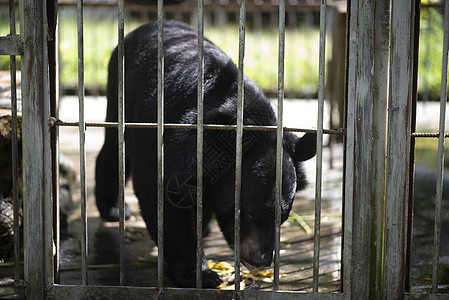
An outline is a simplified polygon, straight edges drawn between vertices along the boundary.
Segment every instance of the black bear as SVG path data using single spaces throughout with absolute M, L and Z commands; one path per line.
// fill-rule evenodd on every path
M 195 203 L 197 134 L 195 129 L 174 129 L 166 128 L 164 132 L 164 176 L 165 180 L 164 217 L 164 256 L 171 279 L 178 287 L 195 287 L 196 266 L 196 210 Z M 241 262 L 250 269 L 271 265 L 274 243 L 275 207 L 276 132 L 244 130 L 243 137 L 242 187 L 241 194 Z M 197 119 L 197 31 L 182 23 L 166 21 L 164 25 L 164 123 L 195 124 Z M 207 233 L 207 225 L 214 214 L 228 244 L 233 247 L 234 235 L 235 130 L 204 130 L 203 187 L 203 229 Z M 125 122 L 157 122 L 157 23 L 142 25 L 125 37 Z M 155 128 L 127 128 L 125 134 L 126 149 L 125 160 L 125 174 L 127 180 L 131 174 L 135 194 L 139 201 L 142 216 L 153 239 L 157 244 L 157 133 Z M 238 71 L 232 60 L 210 41 L 204 40 L 204 124 L 236 124 L 237 90 Z M 292 207 L 295 192 L 305 188 L 306 178 L 300 163 L 314 156 L 316 152 L 316 134 L 307 134 L 300 138 L 285 132 L 283 143 L 282 223 L 286 220 Z M 102 218 L 108 221 L 118 220 L 117 197 L 118 193 L 117 128 L 106 128 L 104 145 L 96 160 L 96 203 Z M 244 78 L 244 125 L 276 125 L 276 117 L 269 101 L 254 83 Z M 117 49 L 114 50 L 109 64 L 107 121 L 117 122 Z M 208 268 L 204 258 L 203 267 L 203 287 L 216 288 L 221 281 L 219 276 Z

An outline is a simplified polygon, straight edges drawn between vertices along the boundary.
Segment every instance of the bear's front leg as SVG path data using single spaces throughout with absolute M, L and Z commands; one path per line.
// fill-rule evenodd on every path
M 197 240 L 196 235 L 194 214 L 196 210 L 195 207 L 188 209 L 183 209 L 176 207 L 166 198 L 164 209 L 164 239 L 163 243 L 164 255 L 164 259 L 168 266 L 168 274 L 176 286 L 181 287 L 188 287 L 192 288 L 196 287 L 196 248 Z M 152 202 L 151 207 L 147 206 L 148 201 L 141 201 L 142 215 L 146 223 L 152 237 L 156 244 L 158 243 L 157 238 L 157 208 L 156 201 Z M 209 269 L 206 258 L 203 253 L 202 270 L 202 282 L 203 288 L 216 288 L 223 282 L 217 273 Z
M 177 286 L 182 287 L 196 287 L 196 253 L 197 237 L 195 224 L 196 222 L 195 214 L 196 210 L 195 206 L 189 209 L 183 209 L 176 206 L 170 201 L 166 201 L 165 209 L 164 232 L 164 256 L 168 266 L 168 272 L 170 277 Z M 217 273 L 209 269 L 206 258 L 203 252 L 202 269 L 202 284 L 203 288 L 215 288 L 220 285 L 222 281 Z
M 119 193 L 118 172 L 118 158 L 117 135 L 117 130 L 114 128 L 105 128 L 105 141 L 103 146 L 97 157 L 96 162 L 95 178 L 96 182 L 95 190 L 96 202 L 100 215 L 105 221 L 113 222 L 119 220 L 118 191 Z M 131 166 L 128 158 L 125 158 L 125 180 L 129 179 Z M 125 217 L 128 221 L 131 215 L 130 211 L 127 205 L 125 203 Z
M 189 288 L 196 287 L 196 265 L 180 261 L 168 264 L 169 275 L 172 280 L 177 286 L 182 287 Z M 219 286 L 222 282 L 220 276 L 215 272 L 210 269 L 207 265 L 207 259 L 203 253 L 202 272 L 202 288 L 215 288 Z

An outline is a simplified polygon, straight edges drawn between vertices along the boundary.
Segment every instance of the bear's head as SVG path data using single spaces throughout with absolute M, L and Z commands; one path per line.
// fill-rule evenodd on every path
M 250 270 L 259 267 L 265 267 L 271 264 L 273 255 L 275 226 L 276 178 L 276 138 L 275 133 L 260 133 L 257 139 L 248 150 L 243 149 L 240 227 L 240 245 L 241 261 Z M 305 174 L 302 169 L 301 162 L 312 158 L 316 152 L 316 133 L 305 134 L 301 139 L 289 133 L 285 133 L 283 144 L 282 190 L 281 205 L 281 223 L 287 219 L 292 207 L 294 197 L 296 192 L 305 188 L 307 183 Z M 210 196 L 213 201 L 215 214 L 221 229 L 229 245 L 234 248 L 234 229 L 235 169 L 233 169 L 215 183 Z

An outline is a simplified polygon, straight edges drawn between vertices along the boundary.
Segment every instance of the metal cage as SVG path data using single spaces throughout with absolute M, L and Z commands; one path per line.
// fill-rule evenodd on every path
M 58 4 L 56 0 L 24 0 L 20 3 L 21 33 L 15 33 L 14 1 L 10 1 L 11 19 L 11 35 L 0 37 L 0 54 L 11 56 L 12 107 L 15 133 L 17 137 L 17 117 L 15 87 L 15 56 L 21 55 L 23 113 L 23 164 L 25 244 L 24 280 L 20 279 L 20 250 L 15 252 L 15 286 L 31 299 L 57 298 L 80 299 L 97 297 L 162 298 L 190 298 L 294 299 L 298 298 L 323 299 L 410 298 L 420 297 L 436 299 L 449 297 L 438 293 L 438 271 L 444 142 L 447 135 L 444 124 L 447 95 L 447 76 L 449 28 L 449 1 L 445 1 L 444 42 L 439 133 L 424 135 L 415 131 L 418 44 L 420 1 L 352 0 L 347 1 L 346 68 L 346 106 L 345 127 L 343 131 L 325 130 L 323 124 L 326 18 L 327 0 L 320 1 L 320 44 L 318 118 L 316 129 L 283 128 L 285 29 L 285 0 L 279 0 L 278 123 L 277 127 L 243 126 L 243 89 L 245 41 L 246 0 L 240 1 L 239 44 L 239 83 L 237 125 L 225 128 L 237 132 L 235 191 L 235 267 L 239 271 L 240 204 L 242 144 L 242 130 L 271 130 L 277 133 L 277 170 L 276 175 L 277 197 L 276 230 L 273 291 L 241 291 L 237 283 L 233 291 L 201 289 L 201 276 L 196 277 L 197 289 L 164 288 L 163 277 L 163 167 L 163 133 L 166 128 L 178 127 L 197 130 L 197 204 L 197 270 L 201 270 L 202 252 L 202 184 L 203 134 L 205 130 L 224 129 L 219 126 L 203 124 L 203 76 L 204 0 L 198 0 L 198 125 L 165 124 L 163 118 L 163 48 L 162 22 L 164 9 L 163 0 L 158 0 L 157 12 L 159 28 L 158 43 L 158 122 L 153 124 L 126 124 L 124 117 L 124 1 L 118 1 L 119 114 L 118 123 L 86 123 L 84 117 L 83 0 L 78 0 L 78 64 L 79 123 L 67 123 L 57 120 L 56 66 L 57 62 L 56 31 Z M 280 222 L 280 203 L 282 179 L 282 139 L 284 131 L 317 132 L 317 145 L 313 279 L 313 292 L 287 292 L 279 290 Z M 125 208 L 124 203 L 124 130 L 133 126 L 158 128 L 158 229 L 158 287 L 124 287 Z M 88 284 L 85 146 L 85 130 L 87 126 L 116 127 L 118 131 L 120 178 L 120 286 L 97 286 Z M 412 294 L 407 286 L 411 236 L 414 139 L 424 137 L 438 137 L 438 167 L 432 293 L 428 294 Z M 58 126 L 78 126 L 80 139 L 80 171 L 82 214 L 82 285 L 59 285 L 59 220 L 57 186 Z M 344 201 L 341 290 L 337 293 L 318 293 L 323 138 L 327 134 L 344 135 Z M 19 232 L 18 178 L 18 147 L 16 138 L 13 145 L 16 233 Z M 16 249 L 20 249 L 20 239 L 17 234 Z M 236 283 L 241 274 L 236 271 Z

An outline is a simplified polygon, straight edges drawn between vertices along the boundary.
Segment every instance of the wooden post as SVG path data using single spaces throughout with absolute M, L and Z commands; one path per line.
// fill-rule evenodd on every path
M 389 31 L 389 0 L 348 1 L 348 23 L 347 80 L 347 112 L 346 121 L 347 131 L 345 147 L 345 157 L 346 165 L 345 172 L 343 270 L 343 290 L 348 297 L 353 299 L 381 298 L 382 270 L 382 256 L 383 204 L 385 192 L 385 146 L 386 104 L 388 69 L 387 71 Z
M 387 156 L 385 226 L 384 273 L 384 296 L 390 299 L 397 299 L 402 298 L 405 290 L 405 279 L 409 213 L 410 171 L 410 155 L 413 97 L 413 80 L 414 44 L 415 9 L 414 1 L 392 1 L 390 75 L 390 86 L 388 116 L 388 133 Z
M 22 87 L 23 109 L 23 173 L 25 216 L 25 258 L 26 294 L 28 299 L 44 299 L 46 276 L 51 275 L 52 262 L 47 259 L 52 254 L 51 241 L 52 230 L 51 177 L 50 124 L 50 112 L 47 37 L 46 23 L 47 19 L 46 2 L 41 0 L 25 0 L 23 4 L 23 29 L 24 53 L 22 57 Z

